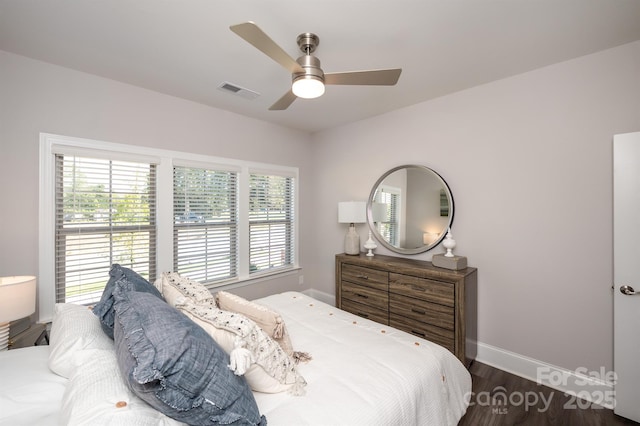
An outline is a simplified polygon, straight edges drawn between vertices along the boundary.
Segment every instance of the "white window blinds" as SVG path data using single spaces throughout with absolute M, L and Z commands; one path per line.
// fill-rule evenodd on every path
M 42 133 L 40 137 L 39 268 L 39 319 L 50 322 L 56 302 L 88 304 L 98 301 L 109 278 L 108 272 L 114 262 L 133 270 L 152 282 L 163 271 L 174 271 L 205 284 L 210 288 L 255 280 L 266 280 L 297 268 L 297 215 L 294 215 L 298 169 L 291 167 L 92 140 Z
M 399 195 L 383 188 L 383 189 L 376 194 L 376 202 L 383 203 L 386 207 L 384 220 L 376 223 L 377 230 L 382 237 L 392 245 L 399 245 L 399 239 L 398 231 L 399 225 L 398 220 L 399 200 Z
M 182 275 L 204 283 L 210 283 L 236 277 L 238 249 L 237 244 L 238 220 L 237 205 L 237 173 L 230 171 L 220 171 L 201 168 L 185 167 L 174 167 L 173 181 L 174 241 L 174 270 Z
M 108 272 L 114 262 L 133 269 L 139 274 L 152 281 L 156 270 L 156 165 L 149 163 L 131 162 L 57 154 L 55 164 L 55 293 L 57 302 L 78 303 L 87 304 L 97 302 L 109 277 Z
M 250 274 L 291 266 L 294 262 L 294 234 L 294 218 L 293 177 L 255 173 L 251 173 L 249 180 L 249 264 Z

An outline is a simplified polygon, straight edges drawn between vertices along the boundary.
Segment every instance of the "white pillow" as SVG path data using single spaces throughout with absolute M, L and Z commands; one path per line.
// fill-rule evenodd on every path
M 87 306 L 71 304 L 56 303 L 50 334 L 50 345 L 49 368 L 55 373 L 68 379 L 77 364 L 76 357 L 79 352 L 86 349 L 114 349 L 114 343 L 102 330 L 99 320 Z
M 231 368 L 237 375 L 244 375 L 252 390 L 267 393 L 274 393 L 289 391 L 296 396 L 304 394 L 305 379 L 298 373 L 296 362 L 282 349 L 280 345 L 254 322 L 241 314 L 222 310 L 208 305 L 197 305 L 184 298 L 177 301 L 177 308 L 201 327 L 230 355 Z
M 202 284 L 186 277 L 183 277 L 179 274 L 175 272 L 165 272 L 158 278 L 154 284 L 156 288 L 160 291 L 166 302 L 171 306 L 175 306 L 175 301 L 180 298 L 185 297 L 191 300 L 194 304 L 199 304 L 203 303 L 215 305 L 215 298 L 211 292 Z
M 231 293 L 223 291 L 219 291 L 216 295 L 217 306 L 221 309 L 227 311 L 236 312 L 245 316 L 253 321 L 267 333 L 272 338 L 277 342 L 288 355 L 293 356 L 294 352 L 286 327 L 285 323 L 280 314 L 263 305 L 250 301 Z
M 81 362 L 71 374 L 63 396 L 59 422 L 67 426 L 80 425 L 90 425 L 94 426 L 105 425 L 149 426 L 163 425 L 168 426 L 175 426 L 184 424 L 166 416 L 153 408 L 130 391 L 121 376 L 114 350 L 99 350 L 95 349 L 82 351 L 78 358 Z

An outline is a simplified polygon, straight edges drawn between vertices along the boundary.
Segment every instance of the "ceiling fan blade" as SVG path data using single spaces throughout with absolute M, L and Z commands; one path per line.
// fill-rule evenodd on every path
M 385 69 L 383 70 L 377 70 L 361 71 L 328 73 L 324 74 L 325 84 L 330 85 L 395 85 L 397 82 L 402 71 L 402 69 Z
M 286 110 L 297 98 L 297 96 L 291 91 L 293 90 L 290 90 L 284 95 L 269 108 L 269 110 Z
M 277 44 L 252 21 L 247 22 L 230 26 L 231 31 L 232 31 L 249 43 L 291 72 L 292 73 L 304 72 L 301 66 Z

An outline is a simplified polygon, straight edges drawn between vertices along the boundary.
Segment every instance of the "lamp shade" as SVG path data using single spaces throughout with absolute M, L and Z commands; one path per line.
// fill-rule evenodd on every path
M 428 232 L 424 232 L 423 235 L 423 244 L 426 245 L 431 245 L 435 241 L 438 236 L 439 235 L 434 233 Z
M 338 223 L 366 223 L 366 202 L 348 201 L 350 202 L 339 202 L 338 207 Z
M 36 294 L 36 277 L 32 276 L 11 276 L 7 277 L 0 277 L 0 324 L 27 317 L 35 312 Z
M 298 97 L 307 99 L 311 99 L 319 97 L 324 94 L 325 90 L 324 84 L 320 78 L 316 76 L 310 75 L 305 75 L 297 78 L 293 81 L 292 86 L 292 92 Z

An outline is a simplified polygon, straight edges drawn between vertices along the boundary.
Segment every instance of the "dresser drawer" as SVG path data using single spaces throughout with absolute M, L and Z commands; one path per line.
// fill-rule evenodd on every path
M 389 325 L 389 320 L 388 311 L 380 309 L 367 305 L 355 302 L 347 299 L 343 299 L 342 304 L 342 309 L 364 318 L 386 325 Z
M 459 360 L 467 365 L 475 358 L 477 351 L 477 329 L 475 320 L 477 307 L 477 268 L 470 267 L 460 270 L 450 270 L 434 267 L 431 262 L 376 254 L 372 257 L 362 253 L 358 255 L 337 254 L 335 276 L 336 282 L 336 306 L 354 314 L 398 329 L 436 343 L 451 351 Z
M 433 342 L 442 346 L 455 354 L 455 346 L 454 333 L 453 331 L 444 329 L 428 324 L 421 323 L 398 315 L 394 313 L 390 313 L 389 321 L 389 325 L 393 327 Z
M 342 285 L 342 297 L 358 303 L 366 304 L 384 311 L 388 311 L 388 305 L 389 299 L 388 292 L 379 290 L 374 288 L 345 281 Z
M 454 283 L 438 281 L 416 277 L 408 275 L 393 273 L 389 273 L 389 291 L 394 293 L 451 307 L 455 307 L 455 288 Z
M 388 280 L 389 276 L 388 272 L 344 263 L 342 266 L 342 270 L 341 279 L 343 280 L 378 289 L 385 292 L 388 292 Z
M 437 326 L 444 329 L 453 330 L 455 325 L 454 314 L 454 308 L 417 299 L 413 299 L 405 296 L 395 294 L 391 294 L 389 298 L 389 311 L 402 317 L 406 317 L 412 320 Z

